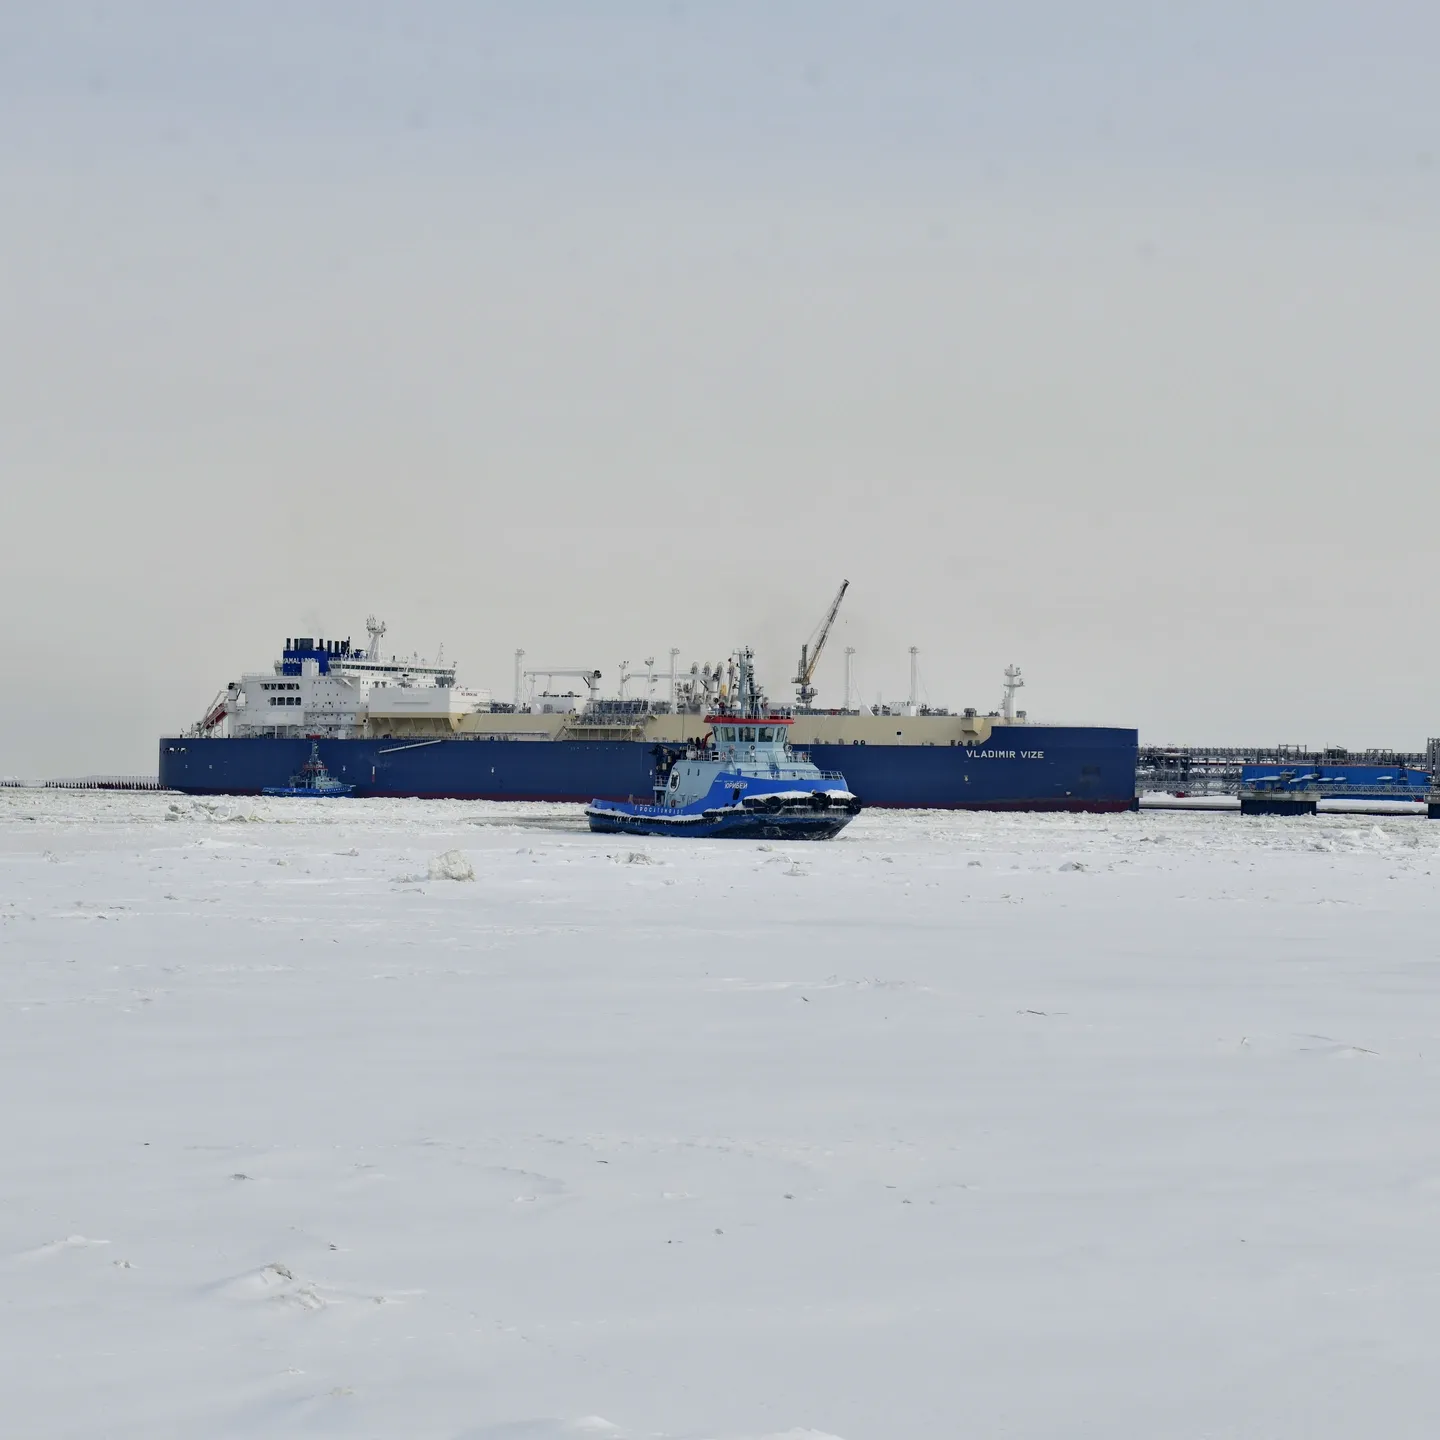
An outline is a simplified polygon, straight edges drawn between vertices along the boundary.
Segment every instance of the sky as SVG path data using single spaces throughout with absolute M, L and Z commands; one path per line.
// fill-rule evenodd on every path
M 1032 719 L 1135 725 L 1148 742 L 1422 747 L 1440 728 L 1440 671 L 1432 665 L 1440 340 L 1440 11 L 1382 3 L 1115 4 L 467 3 L 457 0 L 90 4 L 9 0 L 0 29 L 0 776 L 154 772 L 157 738 L 195 721 L 224 682 L 269 665 L 294 633 L 359 638 L 374 612 L 396 648 L 456 658 L 464 681 L 509 699 L 513 661 L 617 670 L 680 646 L 684 666 L 751 644 L 776 695 L 842 577 L 852 583 L 818 677 L 822 702 L 840 702 L 844 645 L 853 645 L 864 698 L 903 696 L 913 644 L 931 704 L 995 708 L 1006 664 L 1021 665 Z

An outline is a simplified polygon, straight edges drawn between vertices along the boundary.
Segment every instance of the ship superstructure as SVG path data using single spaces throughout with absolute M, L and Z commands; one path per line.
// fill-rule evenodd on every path
M 380 643 L 388 628 L 372 616 L 367 621 L 368 644 L 362 649 L 345 640 L 305 637 L 286 638 L 281 655 L 270 671 L 247 673 L 219 694 L 193 733 L 193 738 L 355 739 L 374 734 L 447 734 L 456 732 L 462 719 L 490 708 L 490 692 L 467 689 L 457 684 L 455 666 L 414 656 L 384 655 Z

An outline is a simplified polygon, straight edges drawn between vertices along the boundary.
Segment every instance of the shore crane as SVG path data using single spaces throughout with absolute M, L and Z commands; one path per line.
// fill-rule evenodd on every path
M 836 617 L 838 610 L 850 583 L 846 578 L 841 584 L 826 614 L 817 629 L 802 646 L 797 671 L 792 683 L 796 685 L 797 704 L 802 707 L 807 706 L 813 701 L 817 693 L 811 682 L 819 659 Z

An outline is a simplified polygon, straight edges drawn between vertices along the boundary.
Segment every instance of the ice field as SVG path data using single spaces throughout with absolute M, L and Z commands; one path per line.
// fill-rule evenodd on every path
M 1431 1437 L 1440 1432 L 1440 949 L 1436 943 L 1440 824 L 1406 818 L 1257 819 L 1169 812 L 1097 817 L 868 813 L 828 845 L 592 838 L 574 808 L 414 802 L 232 800 L 0 790 L 0 1382 L 5 1434 L 29 1437 L 435 1437 L 439 1440 L 679 1437 Z

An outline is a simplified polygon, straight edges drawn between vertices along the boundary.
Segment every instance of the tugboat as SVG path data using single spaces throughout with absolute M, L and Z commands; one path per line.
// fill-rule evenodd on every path
M 843 773 L 820 771 L 803 753 L 790 750 L 787 732 L 794 719 L 771 709 L 754 681 L 753 653 L 747 648 L 740 653 L 733 704 L 724 702 L 704 722 L 711 727 L 709 734 L 657 777 L 651 803 L 592 800 L 586 812 L 592 832 L 697 837 L 831 839 L 861 811 L 860 800 L 848 790 Z
M 340 781 L 331 776 L 318 754 L 318 743 L 313 742 L 309 758 L 298 774 L 292 776 L 289 786 L 264 786 L 261 792 L 268 796 L 293 797 L 341 797 L 351 795 L 356 787 L 352 784 Z

